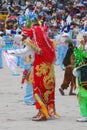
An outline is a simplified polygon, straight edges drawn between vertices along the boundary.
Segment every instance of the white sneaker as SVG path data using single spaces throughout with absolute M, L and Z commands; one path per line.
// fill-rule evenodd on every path
M 82 117 L 76 120 L 79 122 L 87 122 L 87 117 Z

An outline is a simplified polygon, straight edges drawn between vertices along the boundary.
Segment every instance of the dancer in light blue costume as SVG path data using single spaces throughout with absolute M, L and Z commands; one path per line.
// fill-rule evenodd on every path
M 33 69 L 32 66 L 33 68 L 34 54 L 34 50 L 29 46 L 28 45 L 28 50 L 26 44 L 25 47 L 20 49 L 12 50 L 8 50 L 7 52 L 16 56 L 24 56 L 24 71 L 22 79 L 22 84 L 21 84 L 22 86 L 25 80 L 26 82 L 26 92 L 24 96 L 24 102 L 31 105 L 35 104 L 35 100 L 33 98 L 33 90 L 32 83 L 31 82 L 33 81 L 26 80 L 27 75 L 29 74 L 30 76 L 30 74 Z M 27 36 L 23 34 L 22 33 L 22 37 L 26 38 L 25 37 Z M 28 52 L 26 54 L 26 49 Z
M 31 105 L 35 104 L 35 101 L 33 97 L 33 88 L 31 83 L 27 82 L 26 85 L 26 92 L 24 98 L 24 102 Z M 30 64 L 26 63 L 24 65 L 24 70 L 28 71 L 29 74 L 31 70 L 32 68 L 33 70 L 31 62 Z

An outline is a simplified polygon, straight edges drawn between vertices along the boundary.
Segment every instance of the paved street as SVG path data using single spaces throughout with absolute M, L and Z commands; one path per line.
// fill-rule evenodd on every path
M 53 119 L 45 121 L 36 122 L 32 121 L 32 115 L 33 117 L 36 113 L 36 111 L 35 106 L 30 106 L 25 104 L 23 100 L 23 98 L 25 91 L 25 86 L 22 90 L 20 87 L 21 77 L 22 69 L 18 68 L 18 73 L 20 73 L 20 76 L 13 76 L 12 73 L 7 67 L 4 60 L 3 59 L 4 67 L 3 69 L 0 69 L 0 130 L 48 130 L 46 129 L 53 130 L 86 130 L 87 128 L 87 123 L 82 123 L 76 122 L 76 119 L 80 117 L 79 106 L 78 107 L 77 97 L 75 96 L 68 96 L 68 89 L 66 92 L 65 90 L 66 96 L 61 96 L 58 90 L 59 87 L 62 82 L 63 78 L 63 75 L 64 71 L 63 71 L 58 67 L 60 66 L 55 66 L 56 78 L 56 111 L 62 116 L 59 118 Z

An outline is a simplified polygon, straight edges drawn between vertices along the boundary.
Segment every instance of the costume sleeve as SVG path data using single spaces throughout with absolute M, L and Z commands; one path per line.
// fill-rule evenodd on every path
M 74 68 L 72 72 L 74 73 L 72 74 L 76 77 L 79 77 L 80 75 L 80 70 L 79 70 L 76 68 Z
M 87 58 L 87 52 L 85 50 L 82 54 L 83 58 Z
M 29 47 L 27 45 L 26 47 L 22 49 L 10 50 L 7 51 L 8 53 L 16 56 L 22 56 L 26 55 L 29 51 Z

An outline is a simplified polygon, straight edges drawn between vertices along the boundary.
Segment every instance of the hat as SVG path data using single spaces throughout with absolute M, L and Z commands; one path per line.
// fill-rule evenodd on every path
M 64 37 L 70 37 L 69 34 L 64 32 L 62 35 Z
M 87 31 L 85 31 L 84 33 L 83 31 L 83 36 L 87 36 Z

